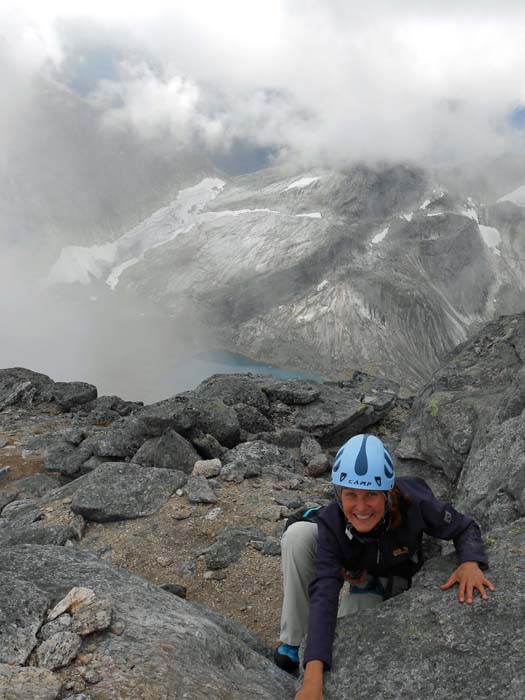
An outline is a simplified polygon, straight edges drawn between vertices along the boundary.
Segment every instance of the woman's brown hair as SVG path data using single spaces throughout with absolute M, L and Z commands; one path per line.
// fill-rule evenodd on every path
M 398 528 L 401 524 L 402 520 L 402 516 L 410 504 L 410 499 L 395 485 L 390 494 L 391 503 L 390 514 L 390 528 L 393 529 Z

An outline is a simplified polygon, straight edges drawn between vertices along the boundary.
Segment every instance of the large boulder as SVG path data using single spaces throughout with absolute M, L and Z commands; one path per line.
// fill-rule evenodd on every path
M 12 405 L 20 403 L 30 403 L 37 398 L 43 393 L 52 385 L 53 381 L 46 375 L 23 368 L 14 368 L 0 369 L 0 410 Z
M 378 412 L 374 410 L 374 407 L 361 401 L 355 391 L 332 385 L 319 385 L 319 398 L 313 402 L 296 406 L 295 410 L 294 421 L 297 427 L 310 433 L 325 447 L 338 446 L 354 435 L 364 431 L 366 427 L 376 422 L 379 418 Z
M 15 368 L 0 369 L 0 411 L 8 406 L 18 404 L 27 404 L 43 402 L 54 402 L 59 405 L 66 412 L 72 408 L 94 400 L 97 396 L 97 390 L 95 386 L 82 382 L 55 382 L 46 375 L 23 368 Z
M 190 442 L 173 430 L 168 430 L 160 438 L 152 438 L 146 441 L 134 455 L 132 461 L 143 466 L 178 470 L 188 474 L 192 472 L 195 462 L 199 460 L 200 456 Z
M 192 700 L 207 700 L 211 697 L 244 700 L 249 697 L 259 700 L 280 700 L 293 696 L 293 680 L 260 653 L 262 646 L 245 628 L 203 608 L 183 600 L 151 584 L 88 553 L 67 548 L 22 546 L 0 551 L 0 569 L 7 580 L 16 576 L 41 590 L 43 595 L 55 601 L 61 600 L 74 586 L 88 586 L 110 603 L 113 610 L 113 625 L 119 628 L 121 635 L 108 630 L 99 632 L 91 641 L 102 664 L 99 682 L 89 688 L 90 700 L 107 700 L 114 698 L 141 700 L 145 698 L 186 697 Z
M 134 419 L 138 421 L 145 431 L 151 434 L 160 436 L 166 429 L 172 429 L 184 436 L 189 436 L 202 433 L 211 435 L 222 445 L 226 447 L 234 447 L 240 440 L 240 428 L 238 419 L 234 409 L 219 399 L 206 399 L 195 395 L 191 392 L 187 392 L 145 407 L 134 415 Z
M 445 582 L 456 564 L 453 556 L 435 558 L 426 564 L 409 591 L 379 606 L 338 622 L 332 670 L 325 675 L 325 700 L 338 700 L 349 697 L 353 700 L 402 698 L 453 698 L 457 700 L 488 700 L 496 697 L 520 700 L 525 695 L 525 674 L 523 668 L 525 653 L 525 553 L 523 547 L 525 535 L 525 519 L 491 533 L 489 552 L 491 567 L 488 575 L 496 589 L 487 603 L 477 597 L 472 605 L 461 605 L 456 601 L 457 591 L 440 592 L 439 585 Z
M 204 381 L 195 389 L 195 393 L 202 398 L 213 399 L 219 399 L 228 405 L 232 405 L 242 403 L 253 407 L 264 414 L 268 412 L 269 408 L 269 402 L 267 397 L 258 385 L 253 381 L 252 374 L 243 374 L 221 375 L 219 374 L 213 375 Z
M 229 481 L 241 482 L 243 479 L 263 475 L 280 475 L 283 470 L 293 470 L 295 462 L 288 450 L 262 441 L 257 440 L 243 443 L 229 451 L 224 457 L 221 472 L 221 479 Z
M 66 411 L 96 399 L 98 393 L 95 386 L 84 382 L 54 382 L 50 390 L 50 394 L 52 398 L 60 407 Z
M 71 508 L 73 512 L 81 515 L 87 520 L 98 522 L 106 522 L 147 516 L 157 511 L 186 480 L 186 475 L 176 470 L 146 468 L 132 463 L 113 462 L 102 464 L 83 478 L 72 499 Z
M 525 514 L 525 474 L 520 449 L 524 418 L 521 414 L 525 408 L 525 371 L 522 366 L 525 355 L 525 313 L 501 318 L 483 327 L 478 334 L 454 350 L 416 399 L 407 428 L 396 453 L 399 457 L 424 461 L 443 471 L 452 482 L 457 482 L 457 502 L 460 508 L 473 513 L 486 526 L 507 522 Z
M 458 485 L 456 503 L 459 509 L 470 513 L 487 528 L 513 520 L 525 514 L 525 413 L 520 416 L 508 419 L 501 424 L 496 420 L 489 427 L 483 441 L 484 444 L 477 449 L 473 449 L 466 462 Z
M 80 444 L 79 449 L 89 456 L 93 454 L 100 457 L 107 457 L 130 458 L 135 454 L 140 447 L 152 434 L 142 422 L 131 416 L 132 417 L 120 419 L 104 430 L 100 430 L 94 433 Z

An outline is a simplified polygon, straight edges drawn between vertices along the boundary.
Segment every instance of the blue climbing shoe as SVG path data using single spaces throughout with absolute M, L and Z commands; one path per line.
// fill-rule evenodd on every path
M 299 667 L 299 647 L 286 644 L 280 644 L 274 652 L 274 661 L 280 668 L 290 673 L 295 673 Z

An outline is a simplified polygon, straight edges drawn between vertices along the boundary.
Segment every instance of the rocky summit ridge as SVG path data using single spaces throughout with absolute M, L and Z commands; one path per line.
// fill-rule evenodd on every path
M 378 434 L 396 455 L 398 474 L 423 476 L 438 494 L 477 517 L 484 529 L 491 566 L 489 576 L 497 590 L 488 601 L 460 607 L 453 593 L 438 590 L 454 566 L 449 545 L 425 541 L 428 561 L 408 592 L 338 628 L 332 670 L 326 677 L 325 699 L 404 698 L 522 698 L 525 691 L 523 623 L 525 619 L 524 476 L 521 441 L 525 397 L 522 375 L 525 346 L 525 313 L 494 320 L 449 355 L 414 400 L 400 398 L 398 384 L 356 371 L 350 379 L 321 383 L 256 375 L 214 375 L 193 390 L 147 406 L 115 397 L 99 397 L 94 386 L 79 382 L 61 383 L 22 367 L 0 371 L 0 697 L 10 700 L 136 700 L 222 698 L 293 699 L 296 681 L 270 662 L 268 649 L 277 641 L 280 604 L 279 538 L 287 516 L 301 506 L 330 500 L 329 470 L 335 449 L 345 439 L 364 430 Z

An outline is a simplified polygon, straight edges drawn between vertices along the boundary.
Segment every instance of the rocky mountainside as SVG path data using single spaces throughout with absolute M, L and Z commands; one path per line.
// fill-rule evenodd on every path
M 452 353 L 413 403 L 399 399 L 397 384 L 356 372 L 351 380 L 323 384 L 251 375 L 215 375 L 193 390 L 149 406 L 97 395 L 96 387 L 80 382 L 62 383 L 25 369 L 0 369 L 0 566 L 4 576 L 0 584 L 0 695 L 11 700 L 22 698 L 86 700 L 181 698 L 293 698 L 294 681 L 268 661 L 268 649 L 276 642 L 280 609 L 279 539 L 287 515 L 302 505 L 327 502 L 331 495 L 328 472 L 335 447 L 352 434 L 365 430 L 376 432 L 397 455 L 397 473 L 423 476 L 440 496 L 475 514 L 485 528 L 495 595 L 466 608 L 457 604 L 454 592 L 441 593 L 438 588 L 454 566 L 448 547 L 425 542 L 429 561 L 408 592 L 338 629 L 333 668 L 326 681 L 326 698 L 398 697 L 521 698 L 525 689 L 523 624 L 525 617 L 524 472 L 520 439 L 525 401 L 521 380 L 525 313 L 485 325 L 478 334 Z M 501 655 L 501 638 L 508 641 Z M 382 668 L 380 677 L 369 669 Z
M 56 283 L 105 279 L 109 285 L 160 305 L 183 326 L 205 327 L 216 345 L 283 367 L 296 367 L 322 376 L 338 378 L 357 368 L 393 379 L 405 387 L 416 388 L 426 381 L 446 352 L 467 338 L 469 329 L 498 315 L 522 310 L 525 299 L 523 274 L 525 213 L 519 190 L 488 206 L 444 187 L 423 170 L 406 164 L 359 165 L 340 172 L 316 169 L 304 173 L 277 167 L 224 181 L 209 179 L 179 193 L 178 198 L 108 247 L 63 250 L 49 278 Z

